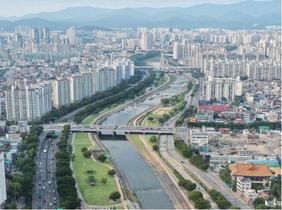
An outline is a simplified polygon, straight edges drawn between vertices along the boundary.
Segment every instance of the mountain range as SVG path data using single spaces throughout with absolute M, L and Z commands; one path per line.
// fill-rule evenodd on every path
M 143 26 L 152 27 L 156 26 L 163 27 L 194 28 L 212 27 L 215 28 L 231 28 L 235 29 L 246 28 L 260 28 L 271 25 L 281 25 L 281 0 L 257 1 L 252 0 L 231 4 L 201 4 L 185 8 L 178 7 L 162 8 L 131 8 L 115 9 L 88 7 L 73 7 L 54 12 L 49 12 L 30 14 L 19 17 L 0 17 L 0 29 L 12 30 L 16 25 L 25 25 L 37 27 L 41 27 L 46 26 L 53 30 L 64 29 L 72 25 L 77 27 L 88 26 L 105 27 L 109 28 L 122 27 L 134 27 Z

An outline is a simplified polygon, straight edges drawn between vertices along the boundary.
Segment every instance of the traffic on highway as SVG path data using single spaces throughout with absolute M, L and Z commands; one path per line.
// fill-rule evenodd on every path
M 56 178 L 56 167 L 55 156 L 57 149 L 57 145 L 56 147 L 57 140 L 49 137 L 45 131 L 40 137 L 40 142 L 37 155 L 36 164 L 36 175 L 34 181 L 34 196 L 33 207 L 37 209 L 53 209 L 57 207 L 58 201 L 57 187 Z

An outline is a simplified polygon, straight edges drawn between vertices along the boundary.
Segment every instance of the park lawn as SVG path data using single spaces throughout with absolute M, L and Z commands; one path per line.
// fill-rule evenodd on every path
M 160 116 L 164 114 L 169 114 L 169 112 L 174 108 L 172 107 L 159 107 L 161 108 L 157 108 L 153 113 L 155 113 L 155 114 Z
M 88 136 L 88 134 L 84 133 L 76 134 L 74 141 L 74 146 L 75 156 L 73 164 L 74 174 L 80 191 L 86 203 L 90 205 L 99 205 L 104 206 L 114 204 L 109 198 L 109 196 L 112 192 L 117 191 L 116 183 L 113 177 L 107 174 L 109 169 L 106 165 L 95 161 L 91 158 L 87 159 L 82 155 L 81 148 L 86 147 L 88 148 L 92 146 L 92 144 Z M 88 176 L 94 176 L 96 180 L 96 185 L 91 187 L 88 183 Z M 101 183 L 102 178 L 106 178 L 108 183 L 104 184 Z M 90 170 L 94 171 L 93 175 L 86 172 Z

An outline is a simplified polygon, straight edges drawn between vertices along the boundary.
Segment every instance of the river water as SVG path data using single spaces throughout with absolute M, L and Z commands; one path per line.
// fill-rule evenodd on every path
M 172 204 L 162 186 L 159 180 L 145 160 L 142 157 L 128 141 L 124 141 L 123 138 L 115 137 L 115 140 L 103 138 L 102 142 L 109 151 L 117 166 L 126 177 L 127 180 L 132 188 L 138 199 L 142 208 L 147 209 L 171 209 L 173 208 Z M 178 76 L 174 82 L 165 90 L 137 104 L 128 107 L 123 110 L 112 115 L 103 122 L 103 125 L 126 125 L 132 118 L 146 110 L 158 105 L 162 97 L 169 97 L 183 91 L 186 82 L 184 77 Z

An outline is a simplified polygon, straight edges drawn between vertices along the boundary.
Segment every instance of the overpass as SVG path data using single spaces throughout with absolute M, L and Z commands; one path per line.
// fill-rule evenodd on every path
M 116 126 L 94 125 L 89 125 L 71 124 L 70 127 L 70 131 L 75 133 L 77 132 L 81 132 L 94 133 L 104 135 L 116 135 L 137 134 L 145 134 L 166 135 L 172 135 L 177 132 L 188 132 L 186 127 L 179 127 L 175 128 L 171 127 L 158 127 L 136 126 Z M 44 129 L 49 130 L 62 130 L 63 128 L 63 124 L 51 124 L 49 125 L 43 125 Z

